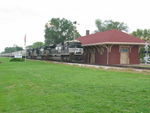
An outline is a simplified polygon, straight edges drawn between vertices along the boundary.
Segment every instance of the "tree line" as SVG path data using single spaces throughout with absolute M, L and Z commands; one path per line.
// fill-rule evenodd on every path
M 72 22 L 69 20 L 62 18 L 63 19 L 57 18 L 53 18 L 45 24 L 45 44 L 47 45 L 51 44 L 55 44 L 60 43 L 64 41 L 75 39 L 81 36 L 77 30 L 76 28 L 77 22 Z M 97 19 L 96 18 L 95 23 L 97 29 L 94 32 L 94 33 L 99 32 L 101 32 L 109 30 L 116 29 L 124 32 L 128 32 L 129 27 L 128 26 L 128 25 L 123 22 L 120 22 L 111 20 L 107 20 L 103 21 L 99 19 Z M 141 38 L 141 39 L 147 41 L 145 42 L 150 42 L 150 29 L 136 29 L 138 30 L 131 32 L 133 33 L 128 33 L 136 37 Z
M 23 48 L 16 45 L 12 46 L 14 47 L 7 47 L 3 50 L 5 51 L 1 53 L 9 53 L 17 51 L 23 50 Z
M 44 28 L 45 35 L 44 33 L 45 41 L 43 42 L 36 42 L 31 45 L 27 46 L 27 48 L 36 48 L 45 45 L 55 44 L 62 43 L 62 42 L 75 39 L 81 36 L 76 27 L 77 23 L 78 25 L 77 21 L 73 21 L 73 22 L 64 18 L 60 19 L 61 18 L 52 18 L 52 19 L 48 21 L 45 25 L 45 30 Z M 99 19 L 97 19 L 96 18 L 95 23 L 97 29 L 92 33 L 107 31 L 108 30 L 116 29 L 124 32 L 128 32 L 129 27 L 128 26 L 128 25 L 123 22 L 120 22 L 111 20 L 107 20 L 103 21 Z M 142 39 L 146 41 L 146 42 L 150 42 L 150 29 L 136 29 L 138 30 L 134 31 L 131 33 L 130 34 L 134 36 Z M 15 47 L 6 47 L 3 53 L 7 53 L 17 51 L 23 49 L 22 47 L 17 46 Z M 19 49 L 20 48 L 22 49 Z

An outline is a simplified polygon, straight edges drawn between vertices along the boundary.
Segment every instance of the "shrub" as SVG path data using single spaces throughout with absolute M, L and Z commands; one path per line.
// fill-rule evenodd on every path
M 9 60 L 11 61 L 9 62 L 22 62 L 26 60 L 23 58 L 13 58 Z

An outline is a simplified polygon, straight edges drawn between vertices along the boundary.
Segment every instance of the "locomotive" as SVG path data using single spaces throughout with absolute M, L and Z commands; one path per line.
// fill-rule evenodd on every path
M 54 44 L 46 46 L 38 47 L 39 48 L 27 49 L 27 50 L 26 54 L 27 58 L 32 59 L 36 59 L 53 60 L 59 61 L 72 62 L 84 62 L 83 53 L 84 52 L 80 42 L 76 40 L 71 40 L 73 41 L 67 41 L 63 43 L 58 44 Z

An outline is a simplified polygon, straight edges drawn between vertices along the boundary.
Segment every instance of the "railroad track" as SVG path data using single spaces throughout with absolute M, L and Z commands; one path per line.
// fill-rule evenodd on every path
M 74 63 L 64 62 L 60 62 L 66 64 L 78 65 L 81 66 L 91 67 L 95 67 L 100 68 L 98 67 L 111 68 L 116 68 L 114 67 L 119 68 L 131 69 L 144 70 L 149 70 L 150 72 L 150 67 L 146 67 L 131 65 L 99 65 L 93 64 L 79 63 Z M 60 63 L 59 61 L 53 61 L 56 62 Z

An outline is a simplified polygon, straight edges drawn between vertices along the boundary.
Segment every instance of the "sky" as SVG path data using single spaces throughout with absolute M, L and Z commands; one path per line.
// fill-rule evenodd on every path
M 116 21 L 123 22 L 128 25 L 129 29 L 129 33 L 139 28 L 142 29 L 149 29 L 150 27 L 150 14 L 149 16 L 150 6 L 149 8 L 150 1 L 148 0 L 0 0 L 0 52 L 2 52 L 3 51 L 5 47 L 11 47 L 15 45 L 21 46 L 24 47 L 24 38 L 26 33 L 26 45 L 30 45 L 35 42 L 40 41 L 44 42 L 44 27 L 47 22 L 53 18 L 65 18 L 72 21 L 76 21 L 78 22 L 77 29 L 82 36 L 84 36 L 86 30 L 90 30 L 90 34 L 91 33 L 95 30 L 96 30 L 95 21 L 97 19 L 101 19 L 102 21 L 106 20 L 110 20 Z

